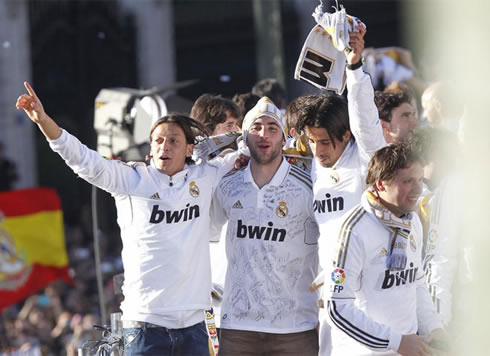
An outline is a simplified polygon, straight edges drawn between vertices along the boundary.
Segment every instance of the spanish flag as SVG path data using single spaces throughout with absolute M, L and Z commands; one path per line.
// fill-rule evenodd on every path
M 29 296 L 53 281 L 60 278 L 70 283 L 72 282 L 68 274 L 68 260 L 65 247 L 62 212 L 59 197 L 53 189 L 39 188 L 0 192 L 0 310 Z

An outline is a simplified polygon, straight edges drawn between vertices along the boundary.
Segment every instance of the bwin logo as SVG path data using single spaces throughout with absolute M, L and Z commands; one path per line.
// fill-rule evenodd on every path
M 344 201 L 343 197 L 337 197 L 331 198 L 331 194 L 327 193 L 326 192 L 325 197 L 328 199 L 324 200 L 315 200 L 313 205 L 314 209 L 314 211 L 320 213 L 340 211 L 344 209 Z
M 388 289 L 394 286 L 399 286 L 400 284 L 404 285 L 407 283 L 413 283 L 415 280 L 418 268 L 413 268 L 414 264 L 410 262 L 410 269 L 406 269 L 402 271 L 398 271 L 390 274 L 390 270 L 386 270 L 384 278 L 382 285 L 382 289 Z
M 272 228 L 273 224 L 272 222 L 268 222 L 269 227 L 253 226 L 248 226 L 242 223 L 242 220 L 238 220 L 237 231 L 237 238 L 244 238 L 248 236 L 251 239 L 262 239 L 265 241 L 274 241 L 283 242 L 286 236 L 286 230 L 284 229 Z
M 152 211 L 151 216 L 149 222 L 156 224 L 161 223 L 165 219 L 167 223 L 177 223 L 182 220 L 184 222 L 200 216 L 199 207 L 200 206 L 196 205 L 190 206 L 190 204 L 186 204 L 186 208 L 179 211 L 167 211 L 159 210 L 159 205 L 154 205 Z

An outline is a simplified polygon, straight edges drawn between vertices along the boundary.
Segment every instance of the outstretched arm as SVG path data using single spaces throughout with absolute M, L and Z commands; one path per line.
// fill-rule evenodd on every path
M 366 168 L 372 154 L 380 148 L 386 145 L 383 135 L 377 108 L 374 101 L 374 90 L 369 75 L 364 72 L 361 66 L 357 68 L 356 64 L 360 64 L 361 59 L 361 55 L 364 49 L 364 37 L 366 33 L 366 28 L 360 24 L 360 32 L 356 33 L 350 33 L 350 44 L 352 51 L 346 55 L 348 64 L 357 69 L 347 69 L 348 106 L 351 131 L 358 144 L 361 158 L 361 162 Z
M 23 94 L 18 97 L 16 104 L 17 109 L 23 109 L 24 111 L 31 120 L 32 121 L 37 124 L 41 131 L 45 136 L 49 140 L 54 140 L 58 138 L 61 134 L 61 129 L 52 118 L 49 117 L 44 110 L 43 105 L 30 84 L 28 82 L 24 82 L 24 85 L 27 90 L 29 94 Z
M 75 137 L 60 128 L 46 113 L 40 100 L 29 83 L 25 82 L 24 84 L 29 94 L 24 94 L 18 97 L 16 105 L 17 109 L 23 109 L 29 118 L 38 125 L 41 131 L 49 141 L 51 149 L 56 152 L 64 159 L 66 164 L 77 174 L 82 178 L 92 184 L 113 194 L 124 194 L 133 190 L 138 183 L 140 178 L 138 174 L 134 168 L 119 161 L 109 161 L 100 156 L 97 152 L 90 149 L 84 145 Z

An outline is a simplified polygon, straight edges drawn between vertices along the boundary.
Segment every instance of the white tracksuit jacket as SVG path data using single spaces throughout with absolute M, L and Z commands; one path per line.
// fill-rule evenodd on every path
M 212 194 L 217 181 L 233 166 L 234 154 L 224 159 L 219 168 L 206 163 L 186 165 L 184 170 L 171 177 L 160 172 L 153 167 L 142 164 L 131 165 L 118 161 L 105 159 L 96 152 L 89 149 L 76 138 L 63 130 L 60 137 L 50 142 L 51 148 L 61 156 L 69 167 L 79 176 L 90 183 L 112 194 L 115 200 L 123 245 L 122 258 L 124 269 L 123 301 L 121 305 L 124 320 L 143 321 L 170 328 L 184 328 L 205 320 L 203 310 L 209 308 L 211 285 L 209 253 L 209 212 Z
M 355 70 L 347 70 L 348 106 L 351 132 L 355 139 L 350 141 L 341 156 L 332 168 L 323 168 L 314 158 L 311 173 L 313 183 L 315 216 L 319 226 L 320 232 L 319 247 L 320 265 L 323 269 L 331 267 L 331 249 L 336 240 L 336 236 L 333 232 L 335 221 L 339 219 L 350 209 L 359 204 L 365 185 L 368 163 L 374 152 L 386 145 L 374 100 L 374 92 L 371 82 L 370 77 L 360 68 Z M 325 309 L 320 310 L 320 356 L 329 356 L 330 341 L 329 328 L 326 318 Z
M 466 290 L 466 286 L 472 279 L 472 261 L 471 254 L 473 250 L 469 244 L 464 241 L 464 231 L 465 213 L 460 207 L 468 205 L 464 195 L 459 192 L 464 184 L 463 176 L 454 175 L 446 178 L 436 190 L 430 202 L 431 212 L 429 228 L 427 236 L 424 266 L 430 293 L 437 311 L 440 315 L 446 328 L 453 319 L 453 310 L 462 315 L 466 298 L 453 298 L 453 294 Z
M 434 308 L 425 280 L 421 258 L 423 244 L 422 227 L 418 217 L 414 212 L 412 220 L 411 233 L 406 247 L 407 261 L 406 269 L 402 271 L 389 271 L 386 266 L 387 253 L 390 249 L 391 233 L 375 216 L 365 198 L 362 203 L 348 212 L 338 225 L 338 240 L 334 258 L 335 262 L 327 272 L 323 295 L 328 297 L 328 305 L 329 321 L 332 327 L 332 355 L 396 355 L 402 335 L 418 333 L 425 337 L 435 328 L 441 328 L 442 324 Z
M 356 141 L 351 140 L 338 160 L 331 168 L 324 168 L 314 159 L 312 170 L 312 178 L 314 190 L 314 204 L 315 214 L 320 230 L 320 249 L 327 238 L 331 240 L 332 235 L 329 224 L 359 203 L 366 185 L 365 181 L 368 163 L 374 152 L 386 145 L 374 100 L 374 91 L 369 76 L 360 68 L 353 71 L 347 69 L 348 107 L 351 132 Z

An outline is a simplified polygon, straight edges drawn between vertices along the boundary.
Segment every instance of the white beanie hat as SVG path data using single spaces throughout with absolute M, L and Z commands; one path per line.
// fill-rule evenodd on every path
M 243 142 L 247 145 L 247 138 L 248 132 L 250 128 L 257 119 L 264 116 L 272 118 L 277 122 L 281 129 L 283 134 L 284 138 L 286 138 L 285 131 L 285 125 L 284 118 L 280 110 L 269 98 L 264 96 L 257 103 L 245 116 L 242 124 L 242 128 Z

